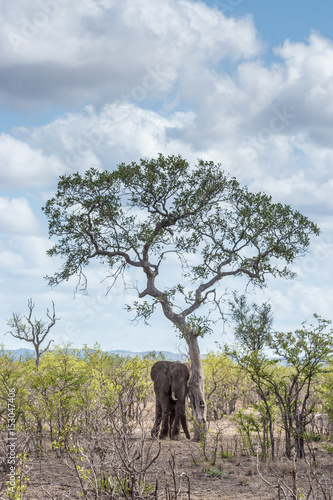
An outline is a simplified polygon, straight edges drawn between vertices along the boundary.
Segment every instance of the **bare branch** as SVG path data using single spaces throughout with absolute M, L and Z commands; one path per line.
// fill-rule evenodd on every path
M 26 323 L 24 323 L 18 313 L 12 313 L 12 317 L 8 322 L 9 327 L 15 329 L 8 332 L 15 338 L 33 343 L 36 355 L 36 366 L 39 366 L 40 356 L 48 350 L 53 340 L 50 340 L 45 348 L 41 350 L 41 345 L 49 333 L 51 329 L 60 318 L 56 317 L 54 301 L 52 304 L 52 315 L 49 309 L 47 309 L 47 316 L 50 321 L 48 325 L 41 320 L 37 320 L 36 318 L 32 319 L 32 315 L 35 305 L 30 297 L 28 301 L 28 306 L 29 312 L 28 316 L 25 316 Z

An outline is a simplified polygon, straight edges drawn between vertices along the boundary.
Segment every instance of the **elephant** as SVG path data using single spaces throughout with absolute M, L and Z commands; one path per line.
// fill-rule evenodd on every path
M 165 439 L 168 435 L 172 441 L 179 439 L 179 428 L 181 423 L 186 437 L 190 440 L 190 435 L 187 426 L 185 412 L 185 399 L 188 392 L 187 383 L 189 379 L 189 368 L 184 364 L 179 362 L 163 361 L 158 361 L 151 367 L 151 378 L 154 382 L 154 389 L 156 397 L 156 403 L 155 422 L 151 433 L 152 437 L 157 437 L 161 425 L 159 439 Z

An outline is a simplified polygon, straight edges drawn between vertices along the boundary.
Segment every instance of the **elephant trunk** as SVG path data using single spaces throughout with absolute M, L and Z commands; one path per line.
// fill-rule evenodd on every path
M 173 390 L 171 395 L 173 400 L 176 401 L 176 413 L 175 420 L 174 424 L 176 428 L 179 428 L 179 420 L 181 424 L 184 432 L 187 438 L 190 439 L 190 435 L 187 426 L 185 411 L 185 396 L 184 392 L 176 394 Z
M 190 439 L 190 435 L 187 426 L 186 417 L 184 412 L 185 406 L 185 404 L 182 410 L 183 411 L 179 411 L 181 424 L 182 424 L 182 427 L 187 438 Z

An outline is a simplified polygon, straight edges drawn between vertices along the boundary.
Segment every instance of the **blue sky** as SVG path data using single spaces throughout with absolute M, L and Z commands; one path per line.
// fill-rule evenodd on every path
M 269 48 L 281 44 L 288 38 L 292 41 L 303 41 L 307 39 L 311 31 L 318 31 L 323 36 L 330 38 L 332 34 L 332 6 L 328 0 L 320 0 L 314 4 L 313 2 L 305 0 L 272 0 L 268 2 L 264 2 L 260 0 L 237 0 L 234 2 L 230 1 L 230 12 L 240 16 L 248 14 L 253 16 L 254 23 L 262 39 L 267 44 Z M 226 6 L 223 10 L 227 10 L 228 2 L 223 2 Z M 215 2 L 217 7 L 219 2 Z
M 37 317 L 42 317 L 53 300 L 60 320 L 51 333 L 57 343 L 71 342 L 77 347 L 98 342 L 106 349 L 155 350 L 185 351 L 185 347 L 161 313 L 156 314 L 150 326 L 131 324 L 129 315 L 122 308 L 135 297 L 133 290 L 125 297 L 121 282 L 107 297 L 104 279 L 106 270 L 93 265 L 89 271 L 89 297 L 74 295 L 75 279 L 51 291 L 43 277 L 54 273 L 61 263 L 45 256 L 51 244 L 41 208 L 56 190 L 58 175 L 84 171 L 91 166 L 101 169 L 112 169 L 119 163 L 162 154 L 181 154 L 193 164 L 200 158 L 220 162 L 226 170 L 253 189 L 267 192 L 277 201 L 290 204 L 316 222 L 322 230 L 321 236 L 313 241 L 310 253 L 294 265 L 299 277 L 293 281 L 269 280 L 268 288 L 250 299 L 271 301 L 277 329 L 295 329 L 315 312 L 331 320 L 333 293 L 333 222 L 332 218 L 333 160 L 333 7 L 331 2 L 235 0 L 201 2 L 186 0 L 84 0 L 75 6 L 68 0 L 16 0 L 0 4 L 0 281 L 0 335 L 7 348 L 20 348 L 23 344 L 4 334 L 12 311 L 27 313 L 27 300 L 33 297 Z M 231 339 L 231 330 L 219 323 L 211 336 L 201 340 L 202 352 L 214 348 L 216 343 Z M 225 282 L 226 289 L 242 288 L 243 282 Z M 130 285 L 137 277 L 127 276 Z

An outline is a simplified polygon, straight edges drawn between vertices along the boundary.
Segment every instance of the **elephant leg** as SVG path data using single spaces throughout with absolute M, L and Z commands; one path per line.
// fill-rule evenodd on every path
M 165 439 L 167 438 L 169 434 L 169 430 L 170 426 L 169 427 L 170 419 L 170 407 L 168 403 L 167 403 L 163 405 L 162 406 L 162 420 L 161 431 L 159 437 L 161 439 Z
M 170 422 L 171 429 L 170 430 L 170 439 L 174 440 L 178 440 L 180 437 L 180 428 L 179 411 L 177 405 L 173 405 L 172 418 L 172 422 Z
M 151 431 L 151 436 L 153 437 L 157 437 L 159 430 L 162 418 L 162 408 L 161 404 L 158 399 L 156 399 L 155 416 L 155 420 L 154 425 Z
M 177 413 L 175 405 L 171 405 L 170 420 L 170 429 L 169 433 L 170 439 L 175 439 L 175 437 L 179 432 L 179 424 L 178 427 L 178 432 L 177 429 Z

